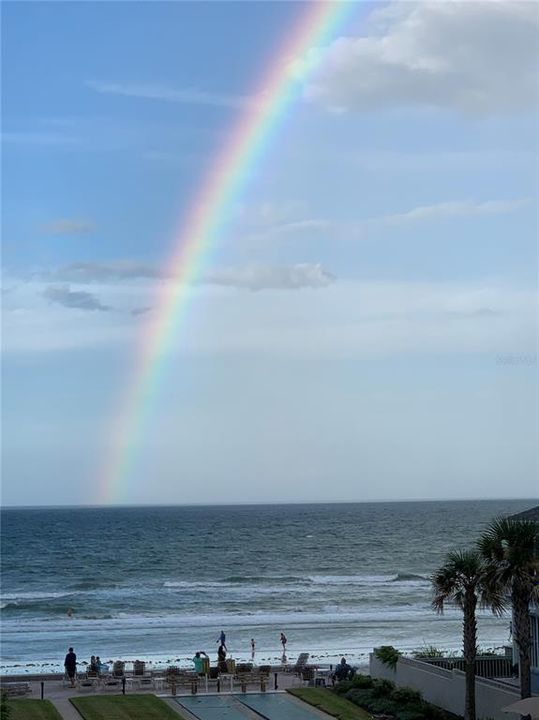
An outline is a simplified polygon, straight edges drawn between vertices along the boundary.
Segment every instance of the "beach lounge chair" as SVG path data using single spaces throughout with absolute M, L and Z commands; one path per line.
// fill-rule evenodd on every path
M 133 664 L 133 676 L 136 677 L 140 677 L 145 675 L 146 673 L 145 665 L 146 665 L 144 661 L 135 660 Z
M 121 661 L 114 661 L 113 666 L 112 672 L 112 676 L 115 678 L 123 678 L 125 673 L 125 662 Z
M 253 664 L 251 663 L 238 663 L 236 666 L 236 674 L 240 675 L 241 674 L 250 673 L 253 669 Z
M 269 680 L 270 666 L 252 667 L 252 665 L 238 665 L 238 669 L 234 677 L 234 682 L 231 687 L 232 690 L 234 684 L 239 684 L 241 687 L 241 691 L 245 693 L 248 689 L 248 685 L 259 687 L 261 692 L 265 692 Z M 243 670 L 246 666 L 247 670 Z
M 175 666 L 170 666 L 165 672 L 165 685 L 169 686 L 174 696 L 179 688 L 180 691 L 189 689 L 192 694 L 196 694 L 198 691 L 198 684 L 200 679 L 198 675 L 195 671 L 183 671 Z
M 289 667 L 286 671 L 294 673 L 300 675 L 302 671 L 305 667 L 309 658 L 309 653 L 300 653 L 296 661 L 295 665 Z
M 76 686 L 78 691 L 93 691 L 98 687 L 99 683 L 99 678 L 97 673 L 91 673 L 87 672 L 79 675 L 77 679 Z
M 299 674 L 303 682 L 307 684 L 314 684 L 316 668 L 309 666 L 305 666 L 300 672 Z
M 146 666 L 145 662 L 136 660 L 133 664 L 133 673 L 129 680 L 131 685 L 135 685 L 141 688 L 144 687 L 154 687 L 154 681 L 151 673 L 146 671 Z

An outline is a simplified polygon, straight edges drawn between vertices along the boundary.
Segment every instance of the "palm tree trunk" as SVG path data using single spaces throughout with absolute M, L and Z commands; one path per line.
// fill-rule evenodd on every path
M 531 697 L 531 675 L 530 668 L 531 662 L 530 658 L 531 648 L 531 633 L 529 609 L 529 601 L 528 594 L 522 591 L 522 588 L 513 586 L 512 593 L 512 599 L 514 626 L 514 635 L 519 654 L 521 699 L 523 699 Z
M 477 625 L 475 616 L 477 600 L 474 590 L 467 590 L 463 609 L 464 613 L 463 626 L 463 647 L 465 663 L 465 712 L 464 714 L 465 720 L 476 720 L 475 695 L 475 668 L 477 641 Z

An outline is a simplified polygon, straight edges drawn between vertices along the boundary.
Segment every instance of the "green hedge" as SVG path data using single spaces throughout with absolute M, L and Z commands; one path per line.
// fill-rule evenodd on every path
M 420 692 L 410 688 L 397 688 L 393 682 L 385 679 L 374 679 L 370 676 L 358 675 L 352 680 L 339 683 L 334 687 L 334 692 L 344 697 L 358 706 L 374 714 L 386 714 L 394 716 L 396 720 L 458 720 L 458 716 L 441 709 L 423 700 Z

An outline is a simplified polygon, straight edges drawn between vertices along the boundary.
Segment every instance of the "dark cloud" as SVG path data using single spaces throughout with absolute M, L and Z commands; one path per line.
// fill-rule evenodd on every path
M 102 304 L 94 294 L 82 291 L 72 291 L 68 285 L 59 285 L 55 286 L 50 286 L 43 291 L 43 295 L 51 302 L 56 303 L 68 308 L 77 309 L 88 311 L 111 311 L 110 307 Z
M 132 316 L 139 316 L 144 315 L 151 311 L 153 307 L 149 306 L 145 306 L 147 307 L 142 307 L 134 308 L 130 311 Z

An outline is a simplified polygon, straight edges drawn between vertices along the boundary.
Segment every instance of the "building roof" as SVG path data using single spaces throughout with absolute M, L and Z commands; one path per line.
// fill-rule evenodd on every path
M 539 522 L 539 505 L 519 513 L 512 515 L 510 519 L 521 520 L 534 520 L 535 522 Z

